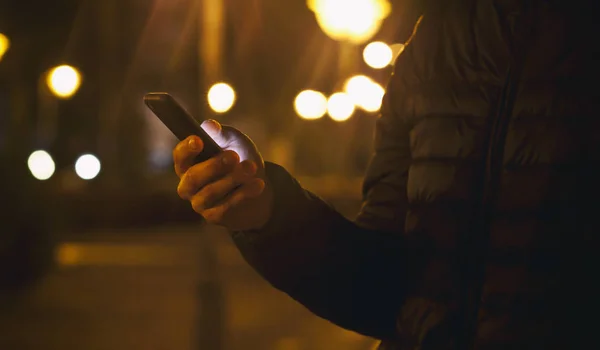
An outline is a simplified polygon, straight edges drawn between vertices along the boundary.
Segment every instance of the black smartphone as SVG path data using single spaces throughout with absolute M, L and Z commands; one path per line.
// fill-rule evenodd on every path
M 196 157 L 195 162 L 198 163 L 213 157 L 223 150 L 218 145 L 201 127 L 199 122 L 186 111 L 170 94 L 162 92 L 154 92 L 144 95 L 144 102 L 147 106 L 180 141 L 192 135 L 196 135 L 200 137 L 204 144 L 202 152 Z

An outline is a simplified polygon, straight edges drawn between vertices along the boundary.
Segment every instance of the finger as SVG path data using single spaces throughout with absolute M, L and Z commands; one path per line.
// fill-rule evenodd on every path
M 231 172 L 239 161 L 239 156 L 233 151 L 225 151 L 206 161 L 197 164 L 188 169 L 182 176 L 178 186 L 177 191 L 180 197 L 187 200 L 192 198 L 201 188 Z
M 181 177 L 190 167 L 194 165 L 194 160 L 198 154 L 202 151 L 203 147 L 203 142 L 199 137 L 195 136 L 190 136 L 185 139 L 177 144 L 173 152 L 173 158 L 175 170 L 176 174 L 181 178 Z
M 233 171 L 220 179 L 205 186 L 194 195 L 190 200 L 192 207 L 196 212 L 200 213 L 215 206 L 220 203 L 237 188 L 255 179 L 256 167 L 250 162 L 245 161 L 236 165 Z
M 221 147 L 226 147 L 229 141 L 226 132 L 223 132 L 224 130 L 223 126 L 218 122 L 214 120 L 210 119 L 203 122 L 201 126 L 208 135 Z
M 261 179 L 256 178 L 251 181 L 243 185 L 226 198 L 223 202 L 216 206 L 203 211 L 201 214 L 208 223 L 222 225 L 226 223 L 234 212 L 234 209 L 238 208 L 245 204 L 249 200 L 255 198 L 263 192 L 265 187 L 265 182 Z

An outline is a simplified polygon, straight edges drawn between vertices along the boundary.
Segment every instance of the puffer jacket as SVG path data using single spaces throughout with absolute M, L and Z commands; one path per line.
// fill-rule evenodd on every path
M 302 188 L 283 168 L 267 162 L 267 176 L 276 196 L 272 219 L 261 231 L 232 233 L 244 257 L 263 277 L 318 315 L 344 327 L 382 340 L 381 349 L 565 349 L 592 348 L 597 310 L 595 276 L 599 207 L 600 105 L 599 72 L 600 56 L 595 37 L 598 12 L 590 1 L 447 0 L 427 3 L 413 37 L 395 63 L 376 130 L 374 154 L 364 184 L 364 205 L 355 223 L 347 220 L 316 196 Z

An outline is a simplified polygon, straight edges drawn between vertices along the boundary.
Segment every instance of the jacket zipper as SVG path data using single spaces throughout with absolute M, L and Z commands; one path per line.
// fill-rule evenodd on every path
M 479 308 L 481 301 L 483 287 L 485 280 L 486 257 L 488 251 L 492 217 L 500 183 L 504 160 L 504 151 L 507 132 L 516 96 L 516 91 L 523 66 L 522 52 L 518 49 L 515 53 L 516 59 L 512 60 L 508 67 L 504 85 L 499 101 L 499 106 L 494 115 L 488 135 L 488 140 L 485 157 L 481 190 L 480 210 L 477 212 L 479 219 L 468 245 L 472 251 L 467 256 L 474 258 L 471 262 L 467 261 L 467 264 L 471 263 L 474 270 L 466 276 L 475 283 L 467 286 L 466 297 L 473 296 L 473 301 L 466 300 L 466 328 L 467 336 L 465 349 L 473 349 L 477 330 Z
M 476 214 L 479 218 L 469 238 L 468 246 L 470 251 L 466 256 L 473 259 L 465 261 L 467 271 L 466 280 L 467 284 L 465 294 L 465 330 L 464 349 L 473 349 L 477 331 L 478 315 L 485 277 L 486 257 L 488 250 L 489 237 L 491 228 L 492 216 L 502 172 L 506 134 L 514 102 L 516 81 L 513 67 L 511 63 L 508 68 L 503 88 L 499 100 L 498 107 L 495 113 L 488 132 L 481 186 L 480 208 Z
M 524 64 L 525 45 L 529 42 L 529 36 L 533 34 L 530 22 L 530 28 L 524 28 L 520 25 L 527 19 L 534 20 L 531 16 L 534 12 L 530 3 L 524 6 L 525 11 L 516 21 L 514 34 L 517 30 L 525 30 L 515 37 L 512 47 L 512 55 L 513 59 L 509 62 L 505 80 L 496 111 L 493 117 L 488 134 L 484 164 L 482 171 L 480 206 L 475 212 L 478 218 L 471 233 L 471 237 L 467 237 L 467 254 L 464 268 L 466 268 L 466 288 L 463 292 L 464 329 L 463 338 L 459 340 L 460 349 L 474 349 L 478 323 L 478 316 L 485 279 L 486 259 L 489 246 L 489 239 L 492 221 L 492 217 L 502 173 L 505 143 L 508 126 L 511 118 L 519 82 Z

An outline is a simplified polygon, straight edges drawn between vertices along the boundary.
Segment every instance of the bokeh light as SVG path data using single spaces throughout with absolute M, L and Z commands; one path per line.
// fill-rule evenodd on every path
M 352 77 L 347 80 L 344 86 L 344 90 L 354 101 L 359 101 L 363 94 L 369 87 L 369 85 L 373 83 L 372 79 L 364 75 L 357 75 Z
M 304 90 L 297 95 L 294 102 L 294 107 L 296 112 L 301 118 L 309 120 L 313 120 L 318 119 L 324 116 L 327 112 L 327 99 L 324 94 L 320 92 L 312 90 Z
M 355 110 L 355 106 L 350 96 L 343 92 L 337 92 L 330 96 L 327 102 L 327 111 L 332 120 L 339 121 L 339 122 L 348 120 L 351 117 Z
M 10 42 L 9 38 L 5 35 L 1 33 L 0 34 L 0 61 L 4 55 L 8 50 L 10 47 Z
M 91 154 L 84 154 L 78 158 L 75 164 L 75 171 L 79 177 L 85 180 L 90 180 L 95 178 L 99 173 L 101 169 L 101 164 L 99 159 L 95 156 Z
M 51 69 L 47 76 L 47 84 L 49 89 L 56 97 L 65 99 L 73 96 L 79 88 L 81 83 L 81 75 L 77 69 L 68 65 L 62 65 Z
M 377 41 L 369 44 L 364 48 L 363 53 L 363 58 L 367 65 L 371 67 L 376 69 L 380 69 L 384 68 L 389 65 L 392 61 L 393 57 L 393 53 L 391 48 L 387 44 L 383 42 Z
M 236 95 L 234 89 L 228 84 L 223 82 L 214 84 L 209 90 L 207 96 L 209 105 L 212 110 L 218 113 L 224 113 L 228 111 L 232 108 L 234 104 L 236 99 Z
M 385 90 L 382 86 L 368 77 L 363 75 L 358 75 L 352 77 L 345 82 L 344 90 L 356 106 L 368 112 L 376 112 L 380 110 Z
M 369 87 L 364 96 L 361 102 L 359 107 L 368 112 L 375 112 L 379 111 L 382 105 L 382 101 L 385 94 L 385 89 L 381 85 L 374 81 Z
M 347 41 L 357 44 L 363 43 L 372 37 L 380 29 L 382 21 L 388 16 L 391 10 L 391 6 L 388 0 L 307 0 L 307 5 L 315 14 L 318 24 L 325 33 L 334 40 Z
M 41 180 L 47 180 L 54 174 L 55 170 L 55 164 L 50 154 L 43 150 L 37 150 L 32 153 L 28 158 L 27 164 L 29 169 L 31 173 L 36 179 Z

